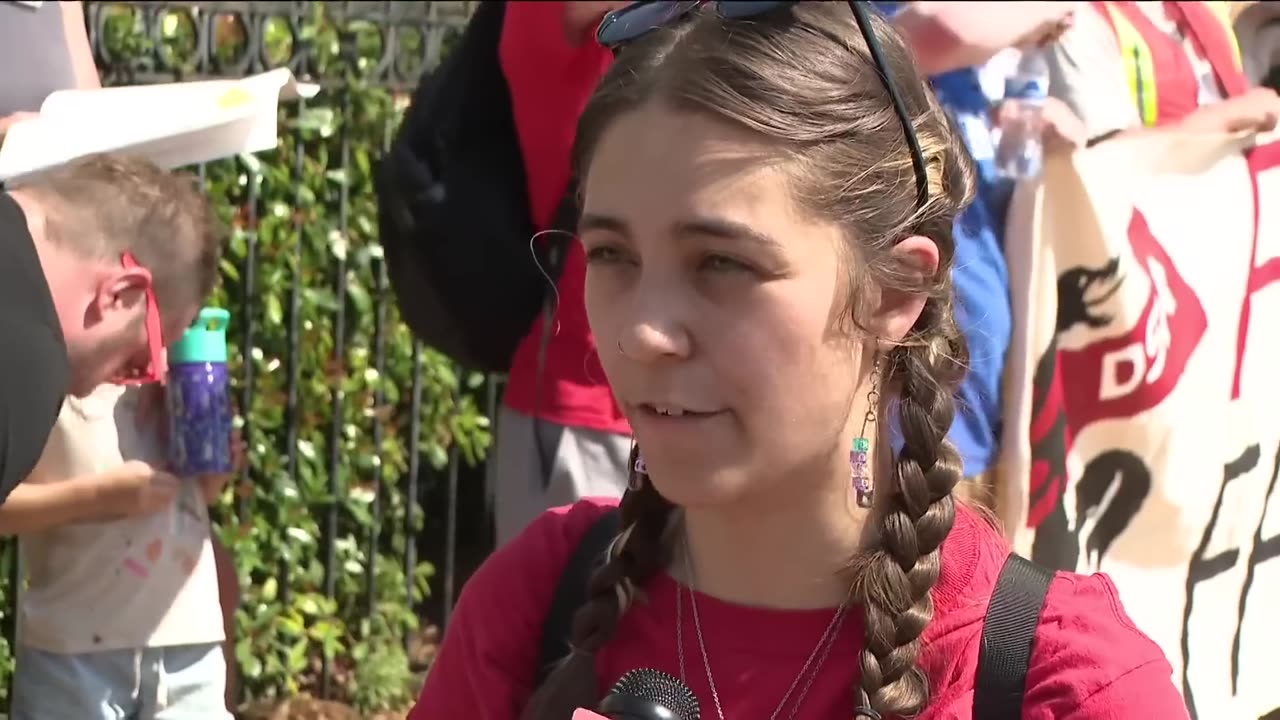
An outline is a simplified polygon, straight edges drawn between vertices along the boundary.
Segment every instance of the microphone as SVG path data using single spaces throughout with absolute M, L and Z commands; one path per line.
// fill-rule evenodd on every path
M 599 714 L 584 710 L 576 711 L 572 720 L 699 720 L 700 713 L 698 701 L 691 690 L 680 680 L 666 673 L 651 668 L 642 668 L 629 671 L 619 679 L 597 708 Z

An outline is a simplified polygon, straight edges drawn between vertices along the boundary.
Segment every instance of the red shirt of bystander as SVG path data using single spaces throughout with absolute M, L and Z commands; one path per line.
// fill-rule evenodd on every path
M 508 2 L 499 49 L 500 63 L 509 86 L 516 129 L 525 165 L 532 219 L 538 229 L 550 226 L 571 176 L 570 159 L 578 118 L 613 58 L 610 52 L 589 39 L 574 47 L 565 39 L 564 24 L 565 2 Z M 538 357 L 544 334 L 544 318 L 540 315 L 514 355 L 504 401 L 512 410 L 562 425 L 626 434 L 631 430 L 614 400 L 597 355 L 584 304 L 585 258 L 580 244 L 570 242 L 557 288 L 559 301 L 548 337 L 544 367 L 539 378 Z

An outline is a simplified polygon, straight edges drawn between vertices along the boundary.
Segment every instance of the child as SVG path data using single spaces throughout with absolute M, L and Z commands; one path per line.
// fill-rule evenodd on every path
M 177 478 L 165 472 L 164 413 L 148 412 L 161 388 L 103 385 L 83 399 L 68 398 L 36 470 L 0 510 L 0 532 L 22 535 L 20 549 L 29 581 L 18 614 L 17 661 L 12 710 L 14 720 L 53 718 L 71 720 L 162 717 L 177 720 L 223 720 L 231 717 L 225 708 L 226 666 L 222 646 L 225 638 L 207 505 L 221 490 L 227 477 Z

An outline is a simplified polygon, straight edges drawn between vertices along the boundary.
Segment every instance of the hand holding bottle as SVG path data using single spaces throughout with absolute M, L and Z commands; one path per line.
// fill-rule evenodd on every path
M 97 476 L 97 494 L 107 515 L 114 517 L 132 517 L 167 510 L 174 502 L 179 489 L 181 480 L 173 474 L 157 468 L 144 461 L 132 460 Z

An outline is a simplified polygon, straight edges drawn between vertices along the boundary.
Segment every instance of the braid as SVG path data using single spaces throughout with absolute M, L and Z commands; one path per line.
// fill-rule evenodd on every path
M 622 532 L 610 547 L 607 561 L 591 574 L 588 584 L 588 602 L 575 612 L 570 639 L 572 652 L 547 678 L 543 685 L 536 689 L 521 715 L 521 720 L 564 720 L 580 707 L 593 707 L 599 699 L 597 679 L 594 670 L 594 656 L 612 637 L 622 614 L 633 599 L 638 588 L 668 565 L 671 551 L 664 541 L 668 521 L 674 507 L 656 491 L 647 479 L 636 484 L 635 467 L 638 451 L 634 448 L 628 466 L 633 476 L 631 485 L 641 488 L 625 492 L 619 507 Z
M 865 610 L 865 639 L 861 659 L 860 706 L 885 715 L 912 716 L 928 704 L 928 678 L 916 665 L 922 633 L 934 614 L 931 590 L 941 574 L 940 547 L 955 522 L 955 502 L 951 493 L 963 476 L 958 453 L 945 438 L 954 416 L 953 390 L 963 373 L 965 351 L 963 340 L 955 326 L 948 303 L 935 299 L 928 300 L 913 332 L 919 343 L 901 346 L 890 353 L 888 384 L 900 389 L 897 407 L 904 444 L 894 461 L 892 482 L 879 484 L 885 491 L 877 499 L 875 520 L 878 531 L 857 572 L 857 595 Z

